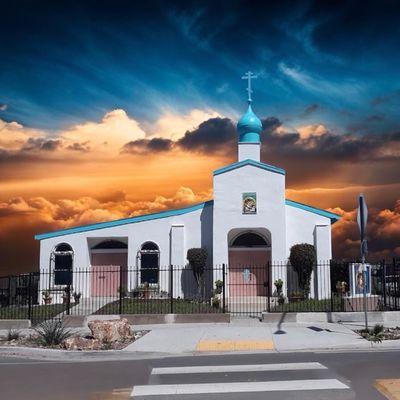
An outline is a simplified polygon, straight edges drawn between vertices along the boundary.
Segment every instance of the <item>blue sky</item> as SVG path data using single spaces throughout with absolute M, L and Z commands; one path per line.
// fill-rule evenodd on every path
M 246 111 L 246 83 L 240 78 L 248 69 L 259 75 L 253 86 L 254 110 L 262 120 L 262 161 L 287 169 L 286 184 L 288 198 L 339 213 L 343 218 L 333 227 L 334 257 L 353 259 L 359 254 L 358 232 L 355 209 L 359 192 L 365 193 L 369 209 L 369 247 L 371 256 L 378 260 L 400 255 L 400 132 L 399 125 L 400 93 L 400 1 L 394 1 L 168 1 L 102 0 L 90 1 L 0 0 L 0 251 L 10 271 L 25 271 L 34 268 L 38 255 L 38 243 L 32 239 L 37 233 L 180 207 L 212 198 L 212 170 L 237 160 L 236 120 Z
M 194 108 L 217 110 L 220 114 L 235 118 L 244 111 L 246 96 L 241 76 L 248 68 L 260 76 L 254 84 L 255 109 L 261 117 L 276 116 L 289 127 L 302 123 L 318 123 L 322 121 L 336 132 L 369 133 L 377 134 L 395 129 L 400 101 L 400 77 L 399 60 L 400 36 L 398 20 L 399 3 L 392 1 L 370 2 L 247 2 L 241 1 L 209 2 L 137 2 L 116 0 L 75 2 L 17 1 L 3 5 L 0 52 L 0 102 L 6 110 L 0 111 L 0 118 L 51 131 L 79 122 L 100 119 L 109 109 L 122 108 L 131 116 L 144 123 L 152 123 L 167 109 L 182 114 Z

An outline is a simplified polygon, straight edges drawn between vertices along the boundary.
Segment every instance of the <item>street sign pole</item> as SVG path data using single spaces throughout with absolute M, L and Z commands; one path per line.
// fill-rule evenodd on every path
M 368 213 L 364 195 L 360 193 L 359 198 L 358 211 L 357 216 L 357 220 L 360 230 L 360 239 L 361 244 L 360 247 L 362 266 L 362 270 L 364 279 L 363 290 L 363 302 L 365 321 L 365 329 L 368 330 L 367 295 L 367 288 L 368 276 L 366 267 L 365 262 L 365 257 L 367 250 L 367 242 L 365 237 L 366 225 Z

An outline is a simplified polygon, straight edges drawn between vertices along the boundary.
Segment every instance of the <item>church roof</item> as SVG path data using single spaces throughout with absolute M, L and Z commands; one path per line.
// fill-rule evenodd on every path
M 156 213 L 122 219 L 98 223 L 80 226 L 41 234 L 35 235 L 35 240 L 41 240 L 71 234 L 84 232 L 106 228 L 147 221 L 159 219 L 186 214 L 195 211 L 202 209 L 207 206 L 213 206 L 213 200 L 208 201 L 191 206 L 179 209 L 164 211 Z M 285 201 L 286 205 L 294 207 L 316 214 L 329 218 L 332 224 L 339 220 L 340 216 L 331 212 L 291 200 L 286 199 Z
M 253 111 L 251 105 L 249 104 L 247 112 L 241 117 L 237 124 L 237 130 L 239 134 L 239 143 L 260 143 L 260 134 L 262 130 L 262 123 L 260 119 L 256 115 Z
M 301 209 L 307 211 L 326 217 L 331 219 L 332 224 L 338 221 L 341 217 L 340 215 L 318 208 L 298 202 L 292 200 L 286 199 L 285 201 L 286 205 Z
M 64 229 L 56 231 L 35 235 L 35 239 L 39 240 L 71 234 L 118 226 L 164 218 L 186 214 L 198 210 L 202 209 L 206 206 L 213 205 L 213 200 L 183 208 L 165 211 L 149 214 L 116 220 L 97 223 Z
M 214 176 L 217 175 L 248 165 L 249 165 L 280 174 L 285 175 L 285 170 L 279 167 L 277 167 L 250 159 L 249 159 L 234 163 L 222 168 L 215 170 L 213 173 Z

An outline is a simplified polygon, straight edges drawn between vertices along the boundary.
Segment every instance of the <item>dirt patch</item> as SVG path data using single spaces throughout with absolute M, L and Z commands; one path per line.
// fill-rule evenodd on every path
M 120 350 L 144 336 L 144 335 L 150 331 L 145 330 L 141 331 L 133 331 L 132 335 L 128 338 L 111 342 L 103 342 L 99 341 L 90 335 L 82 335 L 76 334 L 67 339 L 64 343 L 56 346 L 44 346 L 41 342 L 39 336 L 34 332 L 18 336 L 10 340 L 6 337 L 0 337 L 0 346 L 18 346 L 34 348 L 48 348 L 69 350 L 73 351 L 82 350 L 86 351 L 107 350 Z M 71 340 L 73 340 L 74 344 L 71 344 Z

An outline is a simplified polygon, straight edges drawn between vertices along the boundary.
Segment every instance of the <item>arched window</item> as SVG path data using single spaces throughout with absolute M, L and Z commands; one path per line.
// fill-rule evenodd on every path
M 54 261 L 54 285 L 72 285 L 73 253 L 73 249 L 69 244 L 65 243 L 59 243 L 55 248 L 53 252 L 52 257 Z
M 231 247 L 257 247 L 264 246 L 262 247 L 268 246 L 268 244 L 265 239 L 261 236 L 255 233 L 251 232 L 247 232 L 240 235 L 236 237 L 233 241 L 231 245 Z
M 117 240 L 105 240 L 91 248 L 94 249 L 126 249 L 128 248 L 127 244 Z
M 158 284 L 159 282 L 159 258 L 160 252 L 158 246 L 153 242 L 146 242 L 141 246 L 140 253 L 141 283 Z

